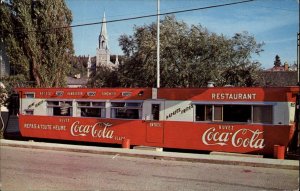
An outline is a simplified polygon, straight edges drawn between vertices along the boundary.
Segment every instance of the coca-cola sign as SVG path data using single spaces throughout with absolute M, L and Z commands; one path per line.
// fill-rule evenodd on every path
M 202 142 L 206 145 L 212 146 L 214 145 L 225 146 L 229 145 L 237 148 L 238 147 L 258 149 L 262 149 L 266 146 L 265 145 L 263 137 L 263 131 L 257 130 L 259 129 L 254 130 L 247 128 L 243 128 L 236 130 L 235 130 L 233 126 L 221 126 L 221 124 L 218 128 L 214 127 L 212 127 L 208 129 L 203 133 L 202 138 Z
M 123 140 L 124 138 L 125 137 L 116 136 L 114 135 L 115 131 L 109 128 L 113 125 L 111 123 L 103 122 L 98 122 L 94 124 L 90 125 L 86 124 L 82 124 L 78 121 L 75 121 L 71 126 L 70 131 L 71 135 L 76 137 L 81 136 L 91 136 L 94 138 L 101 138 L 119 140 Z

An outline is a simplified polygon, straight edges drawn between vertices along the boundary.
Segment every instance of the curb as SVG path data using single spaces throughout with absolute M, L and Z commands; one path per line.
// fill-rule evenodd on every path
M 0 146 L 11 147 L 15 147 L 37 149 L 47 150 L 62 151 L 73 152 L 86 153 L 108 155 L 113 155 L 129 157 L 135 157 L 153 159 L 164 160 L 179 161 L 194 162 L 215 164 L 234 165 L 256 167 L 272 168 L 294 170 L 299 170 L 299 160 L 283 160 L 251 157 L 220 155 L 197 154 L 187 153 L 164 152 L 156 151 L 139 150 L 131 149 L 111 148 L 105 147 L 87 146 L 83 146 L 64 144 L 51 143 L 39 142 L 33 142 L 17 141 L 1 139 L 0 142 Z

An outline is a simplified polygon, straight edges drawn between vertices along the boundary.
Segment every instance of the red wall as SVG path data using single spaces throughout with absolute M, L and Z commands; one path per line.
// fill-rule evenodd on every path
M 84 118 L 60 117 L 36 116 L 26 116 L 20 115 L 20 126 L 21 134 L 26 137 L 34 137 L 69 140 L 94 142 L 113 143 L 121 144 L 123 139 L 130 139 L 131 145 L 143 145 L 156 146 L 168 148 L 192 149 L 199 150 L 232 152 L 245 153 L 272 154 L 274 145 L 277 144 L 286 146 L 289 142 L 291 126 L 275 125 L 263 125 L 237 124 L 200 123 L 188 122 L 173 122 L 169 121 L 159 122 L 155 122 L 139 120 L 126 120 L 106 119 Z

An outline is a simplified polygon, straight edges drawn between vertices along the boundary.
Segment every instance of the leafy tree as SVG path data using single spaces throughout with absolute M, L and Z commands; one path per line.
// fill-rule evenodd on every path
M 21 75 L 28 81 L 34 81 L 37 87 L 57 87 L 65 85 L 65 76 L 70 68 L 70 60 L 73 54 L 72 34 L 71 29 L 67 26 L 71 25 L 72 17 L 71 11 L 67 7 L 64 1 L 50 0 L 45 1 L 39 0 L 35 1 L 21 0 L 12 0 L 2 2 L 0 8 L 0 29 L 1 38 L 3 39 L 6 46 L 6 51 L 12 68 L 14 73 Z
M 228 84 L 242 86 L 252 86 L 256 84 L 256 76 L 255 71 L 259 70 L 260 66 L 258 62 L 251 61 L 251 54 L 259 54 L 262 50 L 263 44 L 256 43 L 255 39 L 246 32 L 236 34 L 231 38 L 209 32 L 208 30 L 200 25 L 195 25 L 189 26 L 185 23 L 181 21 L 177 21 L 174 16 L 167 16 L 161 21 L 160 30 L 161 86 L 164 87 L 196 87 L 205 86 L 208 81 L 214 81 L 219 85 L 223 85 Z M 119 68 L 120 83 L 124 86 L 153 86 L 156 82 L 156 23 L 133 28 L 135 31 L 133 35 L 122 35 L 119 39 L 119 43 L 124 53 L 127 57 Z
M 89 80 L 87 86 L 90 87 L 119 87 L 120 85 L 118 76 L 116 71 L 109 68 L 105 66 L 100 66 L 96 69 L 98 70 L 92 74 L 92 76 Z
M 280 58 L 277 54 L 275 57 L 274 66 L 276 67 L 280 67 L 282 65 L 281 62 Z
M 81 55 L 77 56 L 73 56 L 71 60 L 71 67 L 67 74 L 69 76 L 73 76 L 77 74 L 82 74 L 82 76 L 86 75 L 87 71 L 87 65 L 88 59 L 89 57 L 84 55 Z M 92 63 L 95 63 L 95 57 L 91 57 Z

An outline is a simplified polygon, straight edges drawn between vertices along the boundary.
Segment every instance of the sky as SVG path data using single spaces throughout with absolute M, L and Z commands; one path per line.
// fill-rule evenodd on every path
M 287 62 L 292 65 L 297 59 L 297 34 L 299 31 L 299 0 L 254 0 L 256 1 L 228 6 L 175 14 L 177 20 L 182 21 L 190 25 L 201 25 L 206 28 L 211 32 L 224 35 L 229 38 L 233 37 L 235 33 L 246 31 L 255 38 L 258 43 L 264 42 L 263 51 L 259 56 L 253 55 L 251 60 L 260 62 L 263 68 L 267 69 L 274 66 L 275 55 L 279 55 L 282 63 Z M 66 0 L 68 8 L 72 11 L 73 19 L 72 25 L 101 22 L 103 17 L 104 13 L 107 21 L 134 17 L 139 16 L 157 14 L 157 0 Z M 86 55 L 95 56 L 98 45 L 98 38 L 101 28 L 101 24 L 72 28 L 73 36 L 73 42 L 76 55 Z M 107 23 L 107 29 L 109 41 L 109 47 L 111 54 L 115 54 L 122 55 L 123 53 L 119 45 L 118 39 L 123 34 L 132 35 L 134 31 L 134 26 L 141 26 L 156 22 L 157 17 L 149 17 L 140 19 Z M 237 2 L 242 0 L 160 0 L 160 13 L 205 7 L 222 4 Z M 160 19 L 164 19 L 162 15 Z

